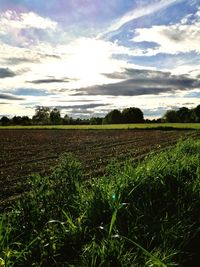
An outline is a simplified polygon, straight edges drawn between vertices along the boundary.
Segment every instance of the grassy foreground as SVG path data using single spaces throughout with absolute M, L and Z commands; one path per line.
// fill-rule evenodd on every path
M 178 143 L 173 149 L 162 152 L 157 155 L 153 153 L 137 165 L 126 161 L 122 167 L 116 163 L 110 164 L 104 177 L 87 181 L 82 180 L 81 165 L 70 155 L 64 155 L 60 161 L 60 165 L 55 169 L 49 177 L 32 176 L 29 180 L 30 192 L 23 196 L 13 208 L 0 216 L 0 266 L 81 266 L 135 266 L 139 267 L 148 266 L 198 266 L 194 261 L 199 262 L 198 250 L 200 243 L 200 141 L 186 140 Z
M 60 129 L 69 130 L 73 129 L 82 130 L 95 130 L 124 129 L 174 129 L 194 129 L 199 130 L 200 128 L 200 123 L 142 123 L 140 124 L 119 124 L 99 125 L 61 125 L 33 126 L 0 126 L 0 130 L 3 129 Z

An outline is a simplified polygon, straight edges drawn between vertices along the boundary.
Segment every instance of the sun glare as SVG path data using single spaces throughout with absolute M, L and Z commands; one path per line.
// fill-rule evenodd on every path
M 115 48 L 111 43 L 99 40 L 88 38 L 81 38 L 68 45 L 56 48 L 60 54 L 60 60 L 49 60 L 43 64 L 46 64 L 34 70 L 38 73 L 43 73 L 43 75 L 53 76 L 59 78 L 65 77 L 71 79 L 67 86 L 69 88 L 89 86 L 96 84 L 101 84 L 105 83 L 109 81 L 109 79 L 105 77 L 104 73 L 111 73 L 114 71 L 120 71 L 124 66 L 124 62 L 112 58 L 112 53 Z

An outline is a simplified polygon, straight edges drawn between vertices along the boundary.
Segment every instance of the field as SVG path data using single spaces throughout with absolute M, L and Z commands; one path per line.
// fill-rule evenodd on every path
M 3 129 L 63 129 L 67 130 L 71 129 L 78 130 L 106 130 L 127 129 L 156 129 L 154 128 L 160 129 L 158 128 L 165 129 L 172 129 L 170 128 L 179 129 L 194 129 L 199 130 L 200 128 L 200 123 L 142 123 L 138 124 L 119 124 L 99 125 L 57 125 L 37 126 L 0 126 L 0 130 Z
M 25 168 L 24 175 L 30 171 L 26 154 L 31 151 L 29 164 L 36 163 L 35 167 L 42 168 L 49 164 L 53 165 L 60 153 L 68 148 L 74 151 L 81 160 L 85 168 L 85 172 L 81 168 L 80 162 L 74 159 L 73 155 L 65 154 L 59 159 L 55 168 L 46 175 L 33 175 L 26 181 L 28 189 L 11 207 L 7 207 L 0 215 L 0 267 L 8 267 L 33 266 L 38 267 L 129 267 L 133 266 L 142 267 L 162 267 L 179 266 L 184 267 L 199 266 L 200 228 L 200 216 L 199 212 L 200 202 L 200 144 L 198 133 L 190 131 L 143 131 L 139 130 L 99 132 L 87 131 L 18 131 L 11 131 L 1 133 L 4 143 L 3 152 L 9 151 L 10 155 L 14 155 L 11 167 L 17 161 L 20 166 Z M 103 167 L 114 154 L 120 158 L 120 162 L 113 162 L 100 176 L 99 165 Z M 127 157 L 136 158 L 148 153 L 141 161 L 123 160 Z M 184 137 L 189 136 L 198 137 L 176 142 L 178 137 Z M 19 168 L 15 168 L 12 173 L 13 177 L 17 177 Z M 15 182 L 7 175 L 7 184 Z M 16 153 L 13 153 L 11 144 L 15 144 Z M 45 163 L 39 164 L 43 158 Z M 167 146 L 171 149 L 161 149 Z M 37 154 L 42 150 L 44 154 Z M 60 145 L 55 147 L 55 142 Z M 45 155 L 50 155 L 48 160 Z M 5 181 L 2 186 L 7 186 Z M 90 176 L 84 174 L 90 172 Z
M 100 175 L 109 161 L 115 157 L 121 161 L 127 158 L 137 159 L 153 150 L 158 151 L 167 146 L 174 144 L 179 138 L 199 134 L 195 131 L 188 131 L 184 130 L 180 131 L 148 130 L 111 130 L 107 131 L 103 130 L 89 130 L 85 131 L 79 130 L 46 130 L 42 129 L 28 130 L 24 129 L 22 130 L 8 129 L 0 131 L 0 200 L 3 201 L 21 194 L 26 188 L 25 183 L 28 175 L 34 172 L 45 173 L 49 172 L 52 167 L 55 166 L 60 155 L 65 152 L 72 152 L 82 164 L 87 177 Z

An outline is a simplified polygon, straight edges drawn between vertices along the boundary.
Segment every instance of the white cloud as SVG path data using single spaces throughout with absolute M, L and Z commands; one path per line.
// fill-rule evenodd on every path
M 99 35 L 99 37 L 101 37 L 112 32 L 117 31 L 123 26 L 127 23 L 136 19 L 149 15 L 158 11 L 166 8 L 170 6 L 179 2 L 181 2 L 184 0 L 162 0 L 158 1 L 155 1 L 154 3 L 140 7 L 130 11 L 124 15 L 120 18 L 119 18 L 114 22 L 112 24 L 106 31 Z
M 154 26 L 148 29 L 138 29 L 134 41 L 138 42 L 143 41 L 151 41 L 156 42 L 161 46 L 154 50 L 150 49 L 146 51 L 138 48 L 133 50 L 105 40 L 92 38 L 80 38 L 74 39 L 69 42 L 62 36 L 67 36 L 68 33 L 62 31 L 56 23 L 48 18 L 44 18 L 32 12 L 18 14 L 13 11 L 8 11 L 0 15 L 0 37 L 2 41 L 0 44 L 0 64 L 2 68 L 10 68 L 17 76 L 4 79 L 0 79 L 0 88 L 3 93 L 13 92 L 17 89 L 24 88 L 48 91 L 46 96 L 26 96 L 24 100 L 17 100 L 9 104 L 0 105 L 0 114 L 4 113 L 8 110 L 13 114 L 25 115 L 34 113 L 34 109 L 26 109 L 26 105 L 33 108 L 37 103 L 41 105 L 58 105 L 63 101 L 72 99 L 76 100 L 78 96 L 70 96 L 70 93 L 79 92 L 74 90 L 75 89 L 94 85 L 109 84 L 117 81 L 103 74 L 108 73 L 123 72 L 124 68 L 147 69 L 143 66 L 138 66 L 130 63 L 125 59 L 120 59 L 121 54 L 131 56 L 155 54 L 162 52 L 175 54 L 181 51 L 185 52 L 195 50 L 200 51 L 200 29 L 200 11 L 197 12 L 195 19 L 190 26 L 191 16 L 185 17 L 180 23 L 167 26 Z M 114 104 L 117 108 L 122 108 L 126 106 L 131 106 L 133 102 L 138 106 L 145 109 L 148 105 L 149 109 L 161 106 L 174 105 L 178 102 L 182 105 L 185 100 L 178 94 L 173 97 L 166 97 L 164 101 L 157 96 L 152 96 L 152 98 L 135 96 L 133 97 L 114 97 L 111 99 L 107 96 L 98 96 L 101 101 L 108 103 L 111 108 Z M 130 12 L 126 14 L 110 27 L 109 32 L 118 29 L 128 22 L 139 17 L 151 14 L 170 5 L 179 2 L 175 0 L 163 0 L 139 9 Z M 37 35 L 36 42 L 31 43 L 30 37 L 23 36 L 23 32 L 29 32 L 29 29 L 36 29 L 45 34 L 49 31 L 54 37 L 40 40 Z M 191 76 L 197 76 L 199 71 L 194 72 L 194 66 L 185 66 L 183 61 L 179 66 L 172 70 L 173 74 L 187 73 L 191 71 Z M 33 83 L 26 81 L 43 80 L 49 79 L 63 79 L 63 82 Z M 86 99 L 92 98 L 96 99 L 97 96 L 83 95 Z M 198 102 L 197 98 L 189 99 L 194 103 Z M 15 40 L 9 43 L 9 38 Z M 47 94 L 54 92 L 54 95 Z M 120 57 L 113 57 L 116 55 Z
M 123 69 L 131 66 L 137 68 L 145 68 L 136 65 L 130 64 L 123 60 L 113 58 L 113 55 L 120 54 L 125 54 L 128 52 L 127 48 L 121 47 L 114 43 L 92 38 L 78 38 L 68 44 L 55 46 L 48 43 L 40 43 L 36 45 L 30 45 L 29 48 L 21 48 L 0 43 L 0 63 L 4 69 L 8 67 L 17 74 L 11 79 L 0 80 L 0 84 L 1 88 L 7 89 L 19 87 L 24 88 L 28 87 L 42 89 L 47 87 L 49 91 L 61 88 L 67 88 L 70 90 L 74 88 L 86 87 L 96 84 L 111 83 L 111 79 L 107 78 L 103 74 L 123 71 Z M 66 79 L 68 82 L 42 84 L 26 83 L 29 81 L 49 79 Z
M 45 40 L 51 39 L 54 34 L 59 30 L 57 22 L 53 21 L 49 18 L 42 17 L 37 14 L 33 12 L 22 13 L 18 13 L 15 11 L 7 10 L 6 12 L 0 13 L 0 41 L 7 44 L 14 45 L 22 47 L 29 47 L 30 44 L 40 42 L 40 39 L 47 39 Z
M 170 54 L 185 53 L 194 51 L 198 53 L 200 52 L 200 10 L 198 10 L 194 19 L 191 21 L 189 17 L 187 16 L 180 21 L 182 22 L 175 24 L 171 25 L 167 25 L 153 26 L 150 28 L 143 28 L 135 30 L 137 36 L 133 38 L 133 42 L 141 42 L 145 41 L 150 42 L 156 42 L 159 46 L 154 49 L 150 49 L 143 51 L 142 55 L 155 55 L 159 53 L 168 53 Z
M 33 12 L 23 13 L 18 13 L 14 11 L 8 10 L 5 12 L 0 14 L 0 29 L 5 32 L 9 30 L 10 29 L 25 29 L 29 28 L 44 29 L 42 30 L 48 29 L 55 30 L 57 26 L 57 22 L 50 20 L 52 19 L 42 17 L 37 14 Z

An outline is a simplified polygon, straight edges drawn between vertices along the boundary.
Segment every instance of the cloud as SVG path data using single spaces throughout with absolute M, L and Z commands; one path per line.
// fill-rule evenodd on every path
M 46 90 L 42 89 L 26 88 L 20 88 L 16 89 L 9 92 L 15 94 L 13 95 L 22 96 L 44 96 L 53 95 L 53 93 L 50 93 Z
M 144 28 L 136 29 L 135 32 L 136 36 L 131 41 L 138 42 L 144 42 L 142 41 L 151 42 L 156 42 L 159 46 L 153 49 L 146 49 L 142 55 L 155 55 L 159 53 L 168 53 L 170 54 L 185 53 L 194 51 L 198 53 L 200 52 L 200 8 L 193 17 L 193 19 L 187 16 L 181 20 L 181 22 L 175 24 L 169 25 L 156 25 L 149 28 Z
M 66 78 L 62 79 L 51 78 L 47 79 L 40 79 L 31 81 L 27 81 L 28 83 L 37 84 L 41 84 L 56 83 L 60 83 L 69 82 L 69 80 L 64 79 Z
M 117 73 L 113 74 L 116 78 L 120 76 L 120 80 L 124 76 L 125 80 L 116 83 L 86 87 L 88 88 L 77 89 L 77 95 L 83 94 L 90 95 L 101 95 L 124 96 L 129 96 L 152 95 L 158 95 L 164 93 L 174 93 L 180 90 L 191 90 L 200 87 L 200 82 L 198 79 L 190 78 L 186 76 L 182 75 L 173 75 L 168 72 L 153 71 L 143 70 L 127 69 L 122 73 Z
M 95 102 L 96 100 L 95 99 L 91 100 L 85 99 L 79 99 L 75 98 L 77 99 L 63 100 L 58 100 L 58 102 L 71 102 L 69 103 L 76 102 L 83 102 L 81 103 L 86 102 Z
M 93 116 L 99 116 L 101 117 L 105 115 L 111 109 L 110 104 L 96 103 L 92 104 L 81 104 L 62 106 L 63 105 L 52 106 L 50 107 L 55 107 L 61 111 L 62 113 L 66 112 L 68 115 L 73 117 L 74 118 L 79 118 L 77 117 L 85 118 L 89 118 Z
M 56 108 L 59 109 L 75 109 L 81 111 L 79 110 L 84 110 L 93 109 L 99 107 L 107 106 L 107 104 L 95 103 L 93 104 L 80 104 L 65 106 L 67 105 L 61 106 L 63 105 L 57 105 Z
M 32 69 L 35 65 L 39 66 L 41 64 L 60 61 L 61 63 L 63 55 L 59 55 L 60 49 L 59 51 L 59 46 L 56 50 L 52 45 L 46 43 L 46 44 L 42 43 L 36 46 L 30 46 L 27 48 L 23 47 L 19 47 L 15 45 L 9 45 L 5 43 L 1 42 L 0 43 L 0 64 L 3 66 L 12 66 L 12 68 L 16 67 L 23 65 L 26 67 L 31 67 Z
M 16 45 L 20 47 L 28 47 L 32 44 L 37 44 L 42 40 L 45 42 L 49 40 L 55 40 L 54 35 L 59 30 L 57 22 L 53 21 L 49 18 L 45 17 L 42 17 L 37 14 L 33 12 L 22 12 L 20 13 L 13 10 L 7 10 L 7 11 L 0 13 L 0 40 L 4 43 L 14 46 Z
M 135 69 L 125 68 L 124 71 L 120 72 L 119 72 L 104 74 L 107 77 L 113 79 L 130 79 L 134 77 L 134 78 L 141 79 L 147 79 L 158 78 L 159 76 L 159 79 L 168 77 L 171 75 L 170 72 L 164 72 L 152 70 L 146 69 Z
M 13 77 L 16 75 L 13 71 L 8 68 L 0 68 L 0 79 L 4 78 Z
M 25 98 L 15 96 L 11 94 L 8 94 L 0 93 L 0 99 L 13 100 L 25 100 Z
M 0 14 L 0 32 L 5 32 L 10 29 L 26 29 L 33 28 L 46 30 L 47 29 L 55 30 L 57 26 L 57 23 L 48 18 L 44 18 L 33 12 L 21 13 L 17 13 L 16 11 L 12 10 L 8 10 L 5 12 Z
M 184 1 L 185 0 L 161 0 L 139 8 L 135 8 L 135 9 L 130 11 L 122 16 L 122 17 L 117 19 L 106 31 L 99 35 L 99 37 L 101 37 L 110 33 L 115 32 L 119 30 L 126 24 L 136 19 L 149 15 L 158 11 L 166 8 L 170 6 L 171 5 Z
M 8 58 L 4 58 L 3 60 L 6 64 L 11 65 L 18 65 L 26 63 L 39 63 L 40 61 L 39 59 L 35 58 L 18 57 L 17 57 L 12 57 Z

